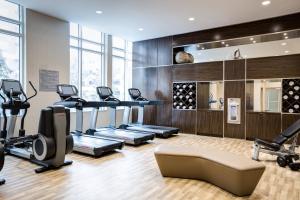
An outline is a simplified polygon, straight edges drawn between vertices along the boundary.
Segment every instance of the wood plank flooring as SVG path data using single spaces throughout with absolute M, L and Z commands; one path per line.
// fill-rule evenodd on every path
M 250 158 L 252 142 L 238 139 L 218 138 L 199 136 L 194 135 L 180 134 L 181 135 L 168 139 L 155 139 L 152 143 L 138 147 L 125 147 L 120 153 L 116 153 L 102 157 L 97 159 L 77 154 L 71 154 L 67 158 L 74 161 L 73 165 L 65 167 L 59 170 L 46 172 L 41 174 L 35 174 L 34 169 L 36 165 L 30 163 L 7 155 L 4 168 L 0 173 L 6 180 L 6 184 L 0 187 L 0 199 L 18 200 L 20 199 L 24 200 L 31 199 L 35 200 L 62 199 L 70 200 L 117 199 L 131 200 L 160 199 L 174 200 L 178 199 L 205 200 L 249 199 L 288 200 L 296 200 L 300 199 L 300 172 L 293 172 L 288 169 L 278 167 L 274 161 L 275 157 L 267 155 L 262 156 L 263 162 L 267 167 L 265 172 L 254 193 L 249 197 L 239 198 L 213 185 L 202 181 L 170 178 L 164 178 L 161 176 L 153 154 L 155 147 L 161 144 L 170 144 L 179 145 L 183 148 L 190 146 L 210 146 L 243 155 Z

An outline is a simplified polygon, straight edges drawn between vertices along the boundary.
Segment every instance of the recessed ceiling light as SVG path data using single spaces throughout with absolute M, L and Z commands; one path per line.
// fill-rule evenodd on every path
M 285 36 L 287 36 L 287 33 L 282 34 Z
M 288 39 L 288 36 L 285 36 L 285 39 Z
M 254 43 L 256 43 L 255 39 L 253 42 Z
M 264 6 L 268 6 L 267 5 L 271 4 L 271 1 L 267 0 L 265 2 L 264 0 L 261 4 Z
M 223 41 L 220 43 L 225 44 L 225 42 Z
M 252 41 L 255 39 L 252 37 L 249 39 Z
M 204 50 L 206 48 L 203 47 L 200 49 Z
M 280 44 L 283 46 L 288 45 L 286 44 L 288 43 L 284 42 Z
M 96 14 L 102 14 L 104 12 L 99 10 L 98 10 L 97 9 Z
M 189 21 L 194 21 L 196 19 L 193 17 L 188 18 Z
M 138 31 L 143 31 L 145 29 L 142 28 L 138 28 Z
M 290 52 L 288 51 L 287 49 L 285 52 L 286 54 Z
M 228 44 L 224 45 L 227 47 L 230 45 Z

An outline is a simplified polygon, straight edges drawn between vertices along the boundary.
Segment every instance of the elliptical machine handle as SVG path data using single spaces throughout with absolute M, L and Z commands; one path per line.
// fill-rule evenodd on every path
M 37 91 L 35 87 L 34 86 L 30 80 L 29 83 L 31 87 L 34 91 L 34 94 L 28 98 L 27 97 L 25 94 L 25 99 L 26 97 L 25 101 L 26 102 L 30 99 L 36 96 L 37 95 Z
M 3 100 L 3 102 L 6 102 L 6 98 L 0 93 L 0 96 Z

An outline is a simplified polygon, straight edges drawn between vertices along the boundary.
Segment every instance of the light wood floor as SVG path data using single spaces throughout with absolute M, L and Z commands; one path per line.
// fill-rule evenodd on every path
M 19 200 L 32 199 L 36 200 L 45 199 L 76 199 L 80 200 L 99 199 L 103 200 L 110 199 L 135 199 L 139 200 L 146 199 L 199 199 L 203 200 L 212 199 L 216 200 L 227 199 L 245 199 L 292 200 L 300 199 L 300 172 L 293 172 L 288 169 L 278 167 L 274 161 L 275 157 L 266 155 L 261 157 L 270 161 L 263 161 L 267 168 L 255 191 L 250 197 L 238 198 L 208 183 L 202 181 L 170 178 L 163 178 L 160 174 L 159 170 L 156 164 L 153 152 L 157 145 L 166 143 L 170 144 L 179 145 L 183 148 L 190 146 L 210 146 L 243 155 L 250 158 L 252 142 L 243 140 L 215 138 L 181 134 L 180 135 L 166 140 L 162 139 L 156 139 L 150 144 L 144 145 L 140 147 L 126 147 L 120 152 L 96 159 L 76 154 L 69 155 L 68 158 L 74 161 L 73 165 L 65 167 L 59 170 L 46 172 L 41 174 L 35 174 L 33 170 L 36 166 L 28 162 L 9 156 L 6 157 L 5 166 L 0 175 L 6 178 L 6 184 L 0 187 L 0 199 L 10 199 Z

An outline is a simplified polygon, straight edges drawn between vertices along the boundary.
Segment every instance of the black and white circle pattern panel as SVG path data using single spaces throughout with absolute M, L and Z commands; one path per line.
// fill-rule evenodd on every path
M 282 84 L 282 112 L 291 113 L 300 113 L 300 79 L 283 79 Z
M 174 82 L 173 85 L 173 109 L 186 110 L 195 110 L 196 108 L 196 90 L 196 82 Z

